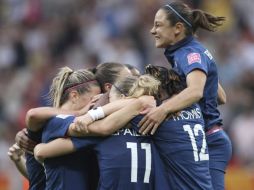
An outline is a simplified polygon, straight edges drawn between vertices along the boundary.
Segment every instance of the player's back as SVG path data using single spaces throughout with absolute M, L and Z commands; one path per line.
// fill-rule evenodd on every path
M 168 120 L 164 121 L 156 132 L 154 136 L 154 140 L 157 148 L 166 167 L 167 177 L 170 182 L 170 186 L 174 189 L 181 190 L 181 189 L 190 190 L 194 189 L 197 190 L 208 190 L 212 189 L 211 182 L 211 178 L 209 172 L 209 157 L 206 142 L 204 130 L 204 123 L 200 108 L 196 105 L 192 106 L 182 111 L 177 115 Z
M 160 172 L 163 173 L 163 168 L 159 165 L 161 161 L 150 136 L 142 136 L 138 134 L 136 130 L 132 128 L 125 128 L 120 130 L 111 136 L 105 139 L 94 148 L 96 149 L 99 162 L 100 173 L 99 190 L 136 190 L 163 189 L 168 190 L 166 183 L 161 175 L 159 180 L 157 178 Z M 157 187 L 159 184 L 162 188 Z

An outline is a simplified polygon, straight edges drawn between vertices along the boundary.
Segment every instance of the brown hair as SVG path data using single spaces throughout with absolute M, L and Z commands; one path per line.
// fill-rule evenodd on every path
M 62 67 L 54 79 L 51 85 L 49 95 L 49 99 L 53 105 L 53 107 L 59 107 L 64 103 L 67 101 L 69 95 L 70 89 L 76 89 L 79 94 L 82 94 L 89 91 L 92 85 L 99 86 L 99 85 L 95 79 L 95 78 L 94 74 L 89 71 L 85 69 L 74 71 L 68 67 Z
M 173 27 L 177 22 L 180 22 L 184 24 L 186 31 L 185 29 L 185 34 L 188 35 L 193 35 L 197 30 L 199 28 L 214 32 L 217 28 L 218 27 L 222 25 L 224 20 L 225 20 L 225 17 L 218 16 L 214 16 L 204 11 L 199 9 L 195 9 L 193 10 L 187 5 L 181 2 L 173 2 L 167 5 L 166 5 L 161 8 L 162 9 L 166 12 L 168 16 L 167 17 Z
M 114 84 L 119 76 L 120 76 L 120 71 L 121 73 L 122 69 L 127 68 L 125 65 L 118 63 L 112 62 L 108 62 L 98 65 L 93 71 L 93 72 L 95 75 L 95 76 L 101 87 L 102 91 L 105 91 L 104 86 L 105 82 L 106 83 Z
M 146 73 L 151 75 L 157 79 L 161 82 L 161 88 L 166 91 L 169 98 L 174 95 L 179 93 L 184 89 L 186 88 L 186 82 L 184 82 L 176 72 L 172 69 L 168 70 L 167 68 L 159 66 L 148 65 L 145 70 Z

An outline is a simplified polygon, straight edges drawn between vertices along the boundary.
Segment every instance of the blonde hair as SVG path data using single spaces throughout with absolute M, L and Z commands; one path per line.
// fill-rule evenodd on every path
M 68 67 L 62 67 L 54 79 L 51 85 L 49 93 L 49 99 L 53 106 L 54 107 L 59 107 L 64 103 L 67 101 L 69 94 L 70 89 L 74 89 L 75 88 L 79 94 L 82 94 L 90 90 L 90 89 L 92 85 L 99 86 L 99 85 L 95 79 L 95 78 L 94 74 L 89 71 L 85 69 L 74 71 Z
M 141 75 L 134 83 L 132 87 L 129 91 L 129 97 L 133 97 L 135 98 L 139 97 L 143 95 L 146 95 L 157 96 L 159 89 L 160 83 L 161 82 L 153 77 L 154 76 L 149 75 L 145 74 L 147 75 Z
M 116 89 L 119 94 L 123 94 L 128 97 L 133 98 L 131 97 L 135 98 L 145 95 L 157 96 L 160 84 L 160 81 L 156 79 L 150 75 L 142 75 L 138 77 L 136 76 L 128 76 L 122 80 L 117 82 L 113 85 Z

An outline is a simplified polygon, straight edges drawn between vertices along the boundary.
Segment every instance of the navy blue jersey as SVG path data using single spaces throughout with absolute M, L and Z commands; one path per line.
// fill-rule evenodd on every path
M 77 150 L 81 149 L 89 145 L 93 144 L 97 154 L 100 171 L 99 190 L 134 190 L 165 189 L 165 190 L 169 189 L 166 180 L 162 162 L 156 150 L 151 137 L 149 136 L 141 136 L 137 131 L 135 126 L 130 128 L 124 128 L 106 138 L 94 138 L 94 142 L 86 138 L 72 138 L 72 141 Z
M 209 130 L 212 126 L 217 125 L 222 125 L 222 121 L 220 118 L 220 113 L 217 108 L 218 75 L 217 68 L 216 64 L 212 56 L 209 51 L 200 44 L 196 39 L 191 36 L 184 39 L 176 44 L 167 48 L 164 53 L 170 63 L 172 67 L 180 76 L 186 82 L 186 76 L 192 71 L 197 69 L 202 71 L 207 75 L 207 80 L 204 89 L 203 98 L 199 102 L 205 122 L 205 130 Z
M 91 169 L 90 164 L 91 166 L 90 157 L 90 151 L 89 150 L 85 151 L 78 151 L 72 154 L 67 155 L 48 159 L 44 160 L 44 164 L 46 175 L 46 190 L 85 190 L 90 189 L 90 181 L 89 177 Z M 49 120 L 43 131 L 42 138 L 42 142 L 46 143 L 59 137 L 64 137 L 69 126 L 74 120 L 74 116 L 63 115 L 59 115 Z
M 37 161 L 32 154 L 27 153 L 25 154 L 26 160 L 26 166 L 28 174 L 29 186 L 29 190 L 44 190 L 46 185 L 46 177 L 45 175 L 43 166 L 38 162 Z M 32 140 L 38 143 L 42 142 L 41 141 L 42 131 L 34 132 L 33 132 L 28 129 L 28 137 Z
M 165 120 L 157 130 L 153 137 L 155 144 L 160 155 L 163 161 L 166 168 L 167 178 L 170 182 L 170 186 L 174 189 L 181 190 L 181 189 L 190 190 L 194 189 L 197 190 L 211 190 L 212 188 L 211 179 L 209 171 L 209 158 L 204 129 L 204 123 L 201 111 L 198 105 L 194 103 L 194 105 L 181 111 L 175 116 L 173 116 L 169 119 Z

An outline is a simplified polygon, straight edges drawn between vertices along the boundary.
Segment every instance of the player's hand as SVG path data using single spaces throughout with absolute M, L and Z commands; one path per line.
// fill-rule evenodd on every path
M 161 123 L 167 116 L 166 112 L 165 111 L 162 107 L 158 106 L 160 107 L 152 108 L 150 111 L 150 112 L 146 114 L 142 120 L 140 121 L 138 125 L 140 126 L 139 132 L 142 134 L 148 134 L 149 132 L 153 135 L 154 134 Z
M 99 95 L 94 96 L 91 101 L 89 101 L 87 105 L 80 110 L 78 112 L 77 116 L 80 116 L 86 114 L 95 104 L 101 96 L 103 94 L 99 94 Z
M 88 134 L 89 133 L 88 129 L 88 125 L 92 123 L 93 121 L 90 115 L 86 114 L 85 115 L 75 118 L 74 123 L 73 127 L 72 125 L 72 131 L 73 129 L 76 133 L 77 132 L 84 134 Z
M 37 143 L 38 142 L 32 141 L 34 140 L 29 139 L 28 134 L 28 132 L 26 128 L 23 129 L 16 134 L 15 141 L 20 148 L 22 149 L 26 152 L 31 153 L 29 154 L 33 154 L 33 150 Z
M 142 108 L 143 110 L 139 113 L 142 114 L 148 114 L 146 113 L 150 112 L 151 109 L 156 107 L 156 102 L 153 96 L 142 96 L 138 98 L 141 102 L 142 104 Z
M 10 159 L 15 162 L 19 162 L 21 158 L 21 157 L 24 153 L 24 152 L 17 144 L 13 144 L 15 145 L 12 145 L 9 149 L 8 153 L 7 153 Z

